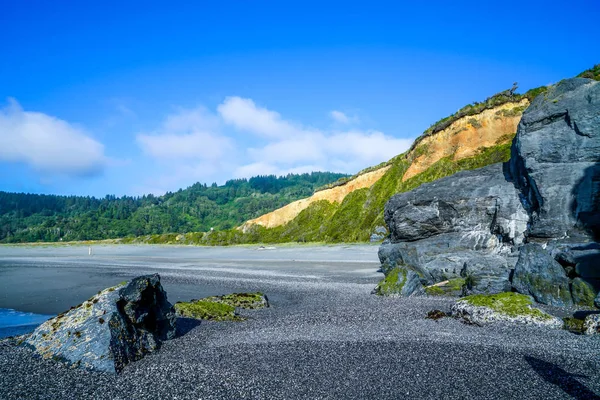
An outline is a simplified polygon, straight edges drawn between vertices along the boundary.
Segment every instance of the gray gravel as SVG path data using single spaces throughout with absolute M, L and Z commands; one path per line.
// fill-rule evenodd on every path
M 380 277 L 375 246 L 349 246 L 282 248 L 263 250 L 252 248 L 213 249 L 136 246 L 115 246 L 96 249 L 96 256 L 81 257 L 82 248 L 44 248 L 0 247 L 0 308 L 15 303 L 2 290 L 26 300 L 31 294 L 36 300 L 25 301 L 32 312 L 57 312 L 53 308 L 86 295 L 86 287 L 93 294 L 104 284 L 147 272 L 159 272 L 171 300 L 195 297 L 197 293 L 221 294 L 233 290 L 262 290 L 270 297 L 272 308 L 244 312 L 250 319 L 241 323 L 179 321 L 182 336 L 165 344 L 161 350 L 129 366 L 118 376 L 70 369 L 60 364 L 34 358 L 28 349 L 14 346 L 7 341 L 0 342 L 0 398 L 72 399 L 77 398 L 126 399 L 357 398 L 423 398 L 427 399 L 516 398 L 530 399 L 561 398 L 594 399 L 600 394 L 600 340 L 557 330 L 497 325 L 480 328 L 463 324 L 450 318 L 434 321 L 423 318 L 430 309 L 450 310 L 451 301 L 434 298 L 380 298 L 369 294 Z M 47 286 L 26 284 L 27 276 L 35 281 L 40 275 L 46 279 Z

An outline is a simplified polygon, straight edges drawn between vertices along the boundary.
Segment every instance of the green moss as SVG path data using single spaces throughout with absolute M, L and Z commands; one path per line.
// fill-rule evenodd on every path
M 406 279 L 407 272 L 405 269 L 398 267 L 392 269 L 378 285 L 375 290 L 378 295 L 386 295 L 399 294 L 404 286 Z
M 588 307 L 593 307 L 596 294 L 592 286 L 580 278 L 577 278 L 572 281 L 571 288 L 572 298 L 574 299 L 576 304 L 581 306 Z
M 437 286 L 430 286 L 425 288 L 425 291 L 427 295 L 436 296 L 444 296 L 446 293 L 441 287 Z
M 565 317 L 567 318 L 563 318 L 564 325 L 563 326 L 564 329 L 576 333 L 583 333 L 585 329 L 584 326 L 584 320 L 579 319 L 570 317 Z
M 265 296 L 259 292 L 254 293 L 236 293 L 220 296 L 215 296 L 206 298 L 201 300 L 214 302 L 218 302 L 229 305 L 233 307 L 237 307 L 247 309 L 258 309 L 263 308 L 269 306 Z
M 485 294 L 467 296 L 460 300 L 463 300 L 474 306 L 487 307 L 499 313 L 513 317 L 520 316 L 529 316 L 546 320 L 553 317 L 538 309 L 531 307 L 532 301 L 528 296 L 512 292 L 505 292 L 503 293 L 489 295 Z
M 457 291 L 462 291 L 462 289 L 466 282 L 465 279 L 461 278 L 453 278 L 455 279 L 450 279 L 447 285 L 446 285 L 450 290 Z
M 243 319 L 235 314 L 235 307 L 230 305 L 218 302 L 201 300 L 190 302 L 179 302 L 174 305 L 175 309 L 178 315 L 189 318 L 219 321 L 233 321 L 239 320 Z
M 435 296 L 454 295 L 454 296 L 458 295 L 462 292 L 462 288 L 465 283 L 465 279 L 461 278 L 450 279 L 447 283 L 434 286 L 429 286 L 425 288 L 425 292 L 429 295 Z

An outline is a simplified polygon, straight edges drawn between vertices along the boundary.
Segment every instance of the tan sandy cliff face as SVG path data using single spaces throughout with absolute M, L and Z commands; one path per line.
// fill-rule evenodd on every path
M 404 181 L 426 170 L 436 162 L 445 157 L 453 156 L 454 161 L 474 156 L 480 148 L 489 147 L 510 140 L 514 136 L 523 111 L 513 113 L 516 115 L 504 116 L 502 112 L 509 112 L 517 107 L 524 108 L 529 105 L 529 100 L 525 99 L 518 103 L 507 103 L 501 106 L 484 111 L 477 115 L 464 117 L 456 121 L 447 128 L 433 135 L 424 138 L 413 152 L 425 145 L 426 150 L 419 157 L 415 158 L 403 177 Z
M 324 190 L 318 191 L 309 198 L 298 200 L 272 212 L 263 215 L 255 219 L 250 220 L 245 223 L 242 228 L 255 224 L 270 228 L 282 225 L 290 221 L 297 216 L 300 212 L 308 207 L 312 203 L 320 200 L 324 200 L 341 203 L 346 196 L 355 190 L 371 186 L 381 178 L 390 167 L 387 166 L 380 169 L 360 175 L 343 185 Z
M 473 156 L 482 148 L 489 147 L 511 140 L 515 133 L 523 111 L 530 104 L 526 98 L 517 103 L 513 102 L 484 111 L 477 115 L 464 117 L 454 122 L 447 128 L 420 140 L 419 144 L 406 156 L 415 158 L 403 177 L 404 181 L 426 170 L 436 162 L 445 157 L 452 157 L 455 161 Z M 385 167 L 360 175 L 344 184 L 339 186 L 317 192 L 310 197 L 296 201 L 276 210 L 246 222 L 241 226 L 242 230 L 252 225 L 256 224 L 271 228 L 283 225 L 295 218 L 300 212 L 318 200 L 341 203 L 348 194 L 358 189 L 370 187 L 386 173 L 390 166 Z

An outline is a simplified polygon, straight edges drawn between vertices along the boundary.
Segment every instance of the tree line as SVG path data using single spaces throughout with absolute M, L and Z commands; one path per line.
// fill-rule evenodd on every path
M 9 243 L 48 241 L 94 240 L 169 233 L 205 232 L 213 229 L 224 230 L 239 226 L 243 222 L 279 208 L 293 201 L 310 196 L 318 188 L 348 175 L 328 172 L 313 172 L 302 174 L 289 174 L 285 176 L 266 175 L 253 177 L 249 179 L 233 179 L 220 186 L 215 183 L 211 185 L 197 183 L 187 188 L 157 196 L 151 194 L 138 197 L 108 195 L 103 198 L 84 196 L 66 196 L 0 192 L 0 242 Z

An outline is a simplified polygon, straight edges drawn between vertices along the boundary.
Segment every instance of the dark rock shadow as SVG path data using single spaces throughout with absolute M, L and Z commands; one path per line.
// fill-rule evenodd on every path
M 584 175 L 574 187 L 571 192 L 573 199 L 571 205 L 571 211 L 572 215 L 577 221 L 578 227 L 591 235 L 594 241 L 600 242 L 600 162 L 584 170 Z
M 593 392 L 575 378 L 588 378 L 583 375 L 572 374 L 568 372 L 556 365 L 531 356 L 524 356 L 525 359 L 536 373 L 543 379 L 548 382 L 557 386 L 566 393 L 576 399 L 587 400 L 600 399 L 600 396 Z
M 196 319 L 190 318 L 185 318 L 179 317 L 181 318 L 177 318 L 176 327 L 177 331 L 176 333 L 176 337 L 180 337 L 184 336 L 192 330 L 201 324 L 201 321 Z
M 600 314 L 600 311 L 590 310 L 578 310 L 573 313 L 573 317 L 580 320 L 585 320 L 586 317 L 590 315 Z

